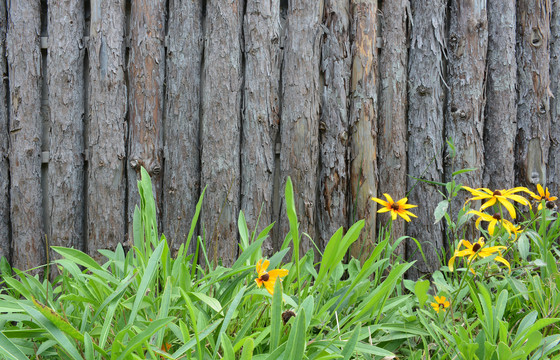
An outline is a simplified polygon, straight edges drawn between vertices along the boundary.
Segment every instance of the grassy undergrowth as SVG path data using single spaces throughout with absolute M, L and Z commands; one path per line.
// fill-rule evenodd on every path
M 0 264 L 0 358 L 7 359 L 314 359 L 540 359 L 560 357 L 560 277 L 557 266 L 559 255 L 557 245 L 560 223 L 549 196 L 523 213 L 509 226 L 499 201 L 483 210 L 495 209 L 493 229 L 474 230 L 471 225 L 477 213 L 464 210 L 456 218 L 447 211 L 457 191 L 468 191 L 453 182 L 440 184 L 444 198 L 435 211 L 435 221 L 446 221 L 450 249 L 442 257 L 453 255 L 453 262 L 445 262 L 429 279 L 403 280 L 408 269 L 413 265 L 394 255 L 394 249 L 407 238 L 393 239 L 389 230 L 381 231 L 376 245 L 363 264 L 355 259 L 343 261 L 351 245 L 359 238 L 364 222 L 359 220 L 345 232 L 341 228 L 332 236 L 320 258 L 312 252 L 299 254 L 299 231 L 291 181 L 287 183 L 285 193 L 290 229 L 283 247 L 270 258 L 267 269 L 256 267 L 262 257 L 261 246 L 271 230 L 272 224 L 259 234 L 248 229 L 242 212 L 239 216 L 240 256 L 231 268 L 208 262 L 203 238 L 193 236 L 204 193 L 200 199 L 187 241 L 173 258 L 164 235 L 158 233 L 151 181 L 144 170 L 139 185 L 141 204 L 134 214 L 134 246 L 127 253 L 120 245 L 113 251 L 101 250 L 107 261 L 100 265 L 86 254 L 74 249 L 52 247 L 62 257 L 51 265 L 57 267 L 60 275 L 50 282 L 10 267 L 4 258 Z M 185 252 L 192 240 L 196 242 L 196 253 Z M 458 235 L 466 233 L 477 234 L 467 242 Z

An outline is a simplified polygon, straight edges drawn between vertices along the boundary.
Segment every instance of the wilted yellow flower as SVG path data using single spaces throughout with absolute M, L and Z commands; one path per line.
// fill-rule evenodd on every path
M 537 184 L 537 188 L 538 194 L 531 193 L 531 195 L 535 200 L 539 201 L 538 211 L 542 209 L 542 200 L 546 200 L 548 202 L 552 202 L 558 199 L 559 198 L 555 196 L 551 196 L 549 191 L 547 187 L 544 189 L 543 188 L 540 184 Z
M 268 272 L 266 271 L 269 265 L 269 260 L 265 260 L 264 263 L 262 258 L 256 263 L 256 269 L 258 276 L 255 280 L 258 287 L 262 287 L 263 283 L 267 291 L 272 295 L 274 294 L 274 286 L 277 278 L 281 278 L 288 275 L 288 270 L 284 269 L 278 269 L 272 270 Z
M 510 200 L 515 201 L 523 205 L 530 205 L 530 202 L 525 198 L 514 193 L 521 192 L 525 192 L 531 195 L 531 193 L 526 187 L 518 187 L 506 190 L 498 190 L 492 191 L 487 188 L 483 188 L 473 189 L 467 186 L 462 186 L 462 188 L 470 192 L 475 196 L 466 201 L 484 200 L 488 200 L 481 206 L 480 211 L 492 206 L 497 203 L 503 205 L 508 211 L 512 219 L 516 219 L 516 212 L 514 206 L 508 201 Z
M 463 257 L 468 256 L 467 262 L 470 263 L 477 258 L 484 258 L 492 255 L 495 253 L 501 254 L 501 250 L 507 248 L 503 246 L 484 247 L 485 245 L 484 239 L 482 236 L 476 243 L 472 244 L 467 240 L 461 240 L 454 253 L 454 254 L 449 261 L 448 266 L 451 271 L 453 271 L 455 259 L 458 257 Z M 500 262 L 504 264 L 511 270 L 509 262 L 500 256 L 496 256 L 495 260 Z M 460 251 L 461 245 L 464 245 L 466 249 Z
M 442 296 L 441 297 L 435 296 L 434 298 L 436 302 L 432 302 L 430 305 L 433 307 L 434 311 L 436 311 L 439 315 L 439 311 L 441 310 L 445 312 L 448 307 L 450 306 L 450 302 L 446 300 L 446 297 Z
M 417 205 L 413 205 L 407 204 L 407 198 L 403 198 L 396 202 L 394 202 L 390 195 L 384 194 L 387 200 L 387 201 L 377 198 L 373 197 L 370 199 L 382 205 L 383 207 L 377 211 L 378 213 L 391 212 L 392 220 L 397 220 L 397 215 L 400 216 L 408 222 L 412 219 L 408 216 L 417 217 L 416 215 L 406 209 L 417 207 Z

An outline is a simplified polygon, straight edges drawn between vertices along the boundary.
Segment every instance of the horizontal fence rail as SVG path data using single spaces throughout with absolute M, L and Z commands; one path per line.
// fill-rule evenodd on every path
M 248 0 L 67 0 L 63 2 L 28 0 L 0 1 L 0 67 L 4 76 L 0 92 L 0 254 L 21 270 L 35 268 L 56 257 L 46 245 L 77 247 L 102 260 L 97 250 L 132 244 L 132 214 L 140 199 L 136 186 L 141 166 L 152 176 L 160 227 L 176 252 L 186 238 L 199 196 L 206 188 L 204 204 L 196 234 L 203 235 L 210 259 L 230 266 L 237 257 L 237 218 L 242 210 L 250 228 L 259 231 L 276 221 L 272 236 L 262 245 L 266 256 L 281 246 L 288 229 L 283 192 L 288 175 L 293 180 L 300 230 L 311 236 L 302 238 L 301 251 L 314 249 L 313 241 L 321 251 L 335 230 L 365 218 L 366 227 L 351 253 L 360 258 L 374 246 L 377 233 L 388 217 L 376 214 L 377 204 L 369 199 L 387 193 L 394 198 L 408 197 L 419 217 L 408 224 L 400 220 L 392 225 L 396 238 L 406 234 L 420 241 L 428 262 L 423 261 L 414 242 L 403 242 L 395 251 L 409 260 L 419 260 L 410 277 L 434 271 L 448 244 L 441 223 L 434 224 L 433 212 L 441 198 L 434 185 L 419 181 L 446 182 L 462 167 L 476 170 L 456 176 L 457 181 L 473 187 L 503 188 L 547 184 L 552 194 L 560 192 L 560 125 L 558 109 L 560 69 L 560 2 L 548 0 L 491 1 L 479 0 L 304 0 L 300 1 Z M 445 140 L 452 139 L 458 156 L 451 158 Z M 462 193 L 450 207 L 456 211 L 466 199 Z

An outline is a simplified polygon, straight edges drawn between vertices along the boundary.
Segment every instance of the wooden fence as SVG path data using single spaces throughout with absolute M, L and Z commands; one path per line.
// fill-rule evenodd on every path
M 560 37 L 560 1 L 546 0 L 492 1 L 482 0 L 152 0 L 0 0 L 0 65 L 4 82 L 0 89 L 0 256 L 7 256 L 15 267 L 26 269 L 46 262 L 46 244 L 78 247 L 100 259 L 97 248 L 111 248 L 131 238 L 131 214 L 139 199 L 136 186 L 141 165 L 152 175 L 162 229 L 175 249 L 185 240 L 200 192 L 207 186 L 199 233 L 205 235 L 210 257 L 231 265 L 237 254 L 237 215 L 243 209 L 250 228 L 276 222 L 274 234 L 265 244 L 266 254 L 280 247 L 288 228 L 282 192 L 288 175 L 294 182 L 300 226 L 321 249 L 336 229 L 363 218 L 367 225 L 352 254 L 362 256 L 375 244 L 376 228 L 388 218 L 376 215 L 376 205 L 369 198 L 386 192 L 399 199 L 410 190 L 409 202 L 419 206 L 410 225 L 398 220 L 393 226 L 397 235 L 409 234 L 423 243 L 429 262 L 418 264 L 412 277 L 434 270 L 447 244 L 441 223 L 434 225 L 433 210 L 441 198 L 435 186 L 416 182 L 413 177 L 439 182 L 449 180 L 453 171 L 465 167 L 479 170 L 458 176 L 467 185 L 496 188 L 547 183 L 553 193 L 560 191 L 559 121 Z M 452 163 L 445 149 L 446 138 L 452 138 L 459 154 Z M 399 247 L 400 254 L 417 259 L 414 243 Z M 303 236 L 302 252 L 314 247 Z M 456 210 L 465 198 L 462 194 L 452 208 Z

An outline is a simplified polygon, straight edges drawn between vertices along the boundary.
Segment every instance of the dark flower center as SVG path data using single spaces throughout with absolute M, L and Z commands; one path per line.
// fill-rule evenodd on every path
M 547 201 L 546 203 L 546 207 L 551 210 L 555 208 L 556 205 L 555 204 L 553 201 Z
M 269 280 L 269 275 L 268 273 L 264 273 L 260 278 L 260 280 L 265 282 Z
M 439 307 L 442 308 L 444 308 L 444 303 L 439 303 Z
M 399 204 L 395 203 L 394 203 L 392 204 L 391 205 L 391 209 L 397 211 L 398 211 L 400 207 L 399 208 Z
M 498 190 L 497 190 L 493 192 L 493 196 L 500 196 L 503 194 Z
M 286 324 L 289 320 L 291 317 L 295 317 L 297 315 L 291 310 L 287 310 L 282 313 L 282 319 L 284 324 Z
M 493 218 L 499 221 L 500 219 L 501 221 L 501 215 L 498 213 L 497 213 L 493 215 Z
M 473 246 L 472 251 L 475 252 L 476 252 L 481 249 L 481 245 L 479 243 L 475 243 Z

